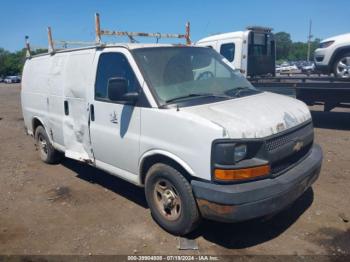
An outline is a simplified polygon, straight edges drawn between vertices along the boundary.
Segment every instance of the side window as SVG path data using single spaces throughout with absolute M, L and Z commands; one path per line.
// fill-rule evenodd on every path
M 235 44 L 233 43 L 228 43 L 226 44 L 222 44 L 220 48 L 220 54 L 225 57 L 228 61 L 232 62 L 234 60 L 235 48 Z
M 121 77 L 126 79 L 128 84 L 127 87 L 127 92 L 136 92 L 140 90 L 140 86 L 136 77 L 127 59 L 123 54 L 119 53 L 102 53 L 99 58 L 95 86 L 95 99 L 100 100 L 108 100 L 107 95 L 108 80 L 111 78 Z

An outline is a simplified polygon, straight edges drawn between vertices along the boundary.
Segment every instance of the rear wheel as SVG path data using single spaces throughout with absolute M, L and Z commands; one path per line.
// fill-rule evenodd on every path
M 39 152 L 40 158 L 41 158 L 43 162 L 51 164 L 58 163 L 61 158 L 61 153 L 54 149 L 43 126 L 38 126 L 35 131 L 35 141 L 36 147 Z
M 343 55 L 338 59 L 337 59 L 334 65 L 333 72 L 334 70 L 334 75 L 339 78 L 350 78 L 350 53 L 347 53 Z
M 145 192 L 147 201 L 153 217 L 159 225 L 169 232 L 176 235 L 185 235 L 194 229 L 198 224 L 200 217 L 198 209 L 189 183 L 182 174 L 172 167 L 164 164 L 159 163 L 152 166 L 147 173 L 145 184 Z

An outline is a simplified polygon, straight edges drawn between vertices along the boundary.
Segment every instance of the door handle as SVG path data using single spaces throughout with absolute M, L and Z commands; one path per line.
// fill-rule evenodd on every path
M 68 102 L 66 99 L 64 102 L 64 111 L 65 115 L 69 115 L 69 109 Z
M 95 121 L 94 106 L 93 104 L 90 104 L 90 117 L 91 121 Z

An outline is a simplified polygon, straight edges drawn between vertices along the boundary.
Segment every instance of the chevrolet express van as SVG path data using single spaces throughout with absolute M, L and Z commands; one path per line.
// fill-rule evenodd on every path
M 56 163 L 62 155 L 89 164 L 144 188 L 147 201 L 154 219 L 166 230 L 177 235 L 183 235 L 193 230 L 202 218 L 228 222 L 242 221 L 275 213 L 286 207 L 302 195 L 319 176 L 322 159 L 322 150 L 314 141 L 314 132 L 310 112 L 305 104 L 295 99 L 257 90 L 223 57 L 211 48 L 188 46 L 152 44 L 109 44 L 109 45 L 57 51 L 51 54 L 38 55 L 27 59 L 24 67 L 21 97 L 24 120 L 27 133 L 33 136 L 42 160 L 47 163 Z

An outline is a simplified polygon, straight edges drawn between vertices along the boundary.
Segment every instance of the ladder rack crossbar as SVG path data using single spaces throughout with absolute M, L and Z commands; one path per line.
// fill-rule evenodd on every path
M 90 42 L 78 41 L 74 41 L 58 40 L 54 40 L 54 44 L 57 45 L 96 45 L 96 42 Z
M 134 32 L 121 31 L 105 30 L 101 30 L 100 21 L 100 17 L 97 12 L 95 15 L 95 42 L 73 41 L 58 40 L 54 40 L 52 32 L 51 27 L 47 27 L 48 47 L 48 53 L 54 55 L 56 50 L 56 45 L 62 46 L 63 48 L 67 48 L 68 45 L 82 46 L 86 45 L 99 46 L 106 44 L 102 43 L 101 36 L 127 36 L 130 42 L 138 42 L 132 37 L 152 37 L 157 39 L 157 44 L 159 39 L 164 38 L 171 38 L 186 39 L 186 45 L 191 45 L 190 32 L 190 23 L 187 21 L 185 29 L 185 34 L 158 33 Z M 27 35 L 25 38 L 25 45 L 27 52 L 26 56 L 29 57 L 31 56 L 31 48 L 29 42 L 29 38 Z
M 101 35 L 114 36 L 132 36 L 145 37 L 164 38 L 186 38 L 186 35 L 184 34 L 171 34 L 157 33 L 153 33 L 135 32 L 117 31 L 101 30 Z

